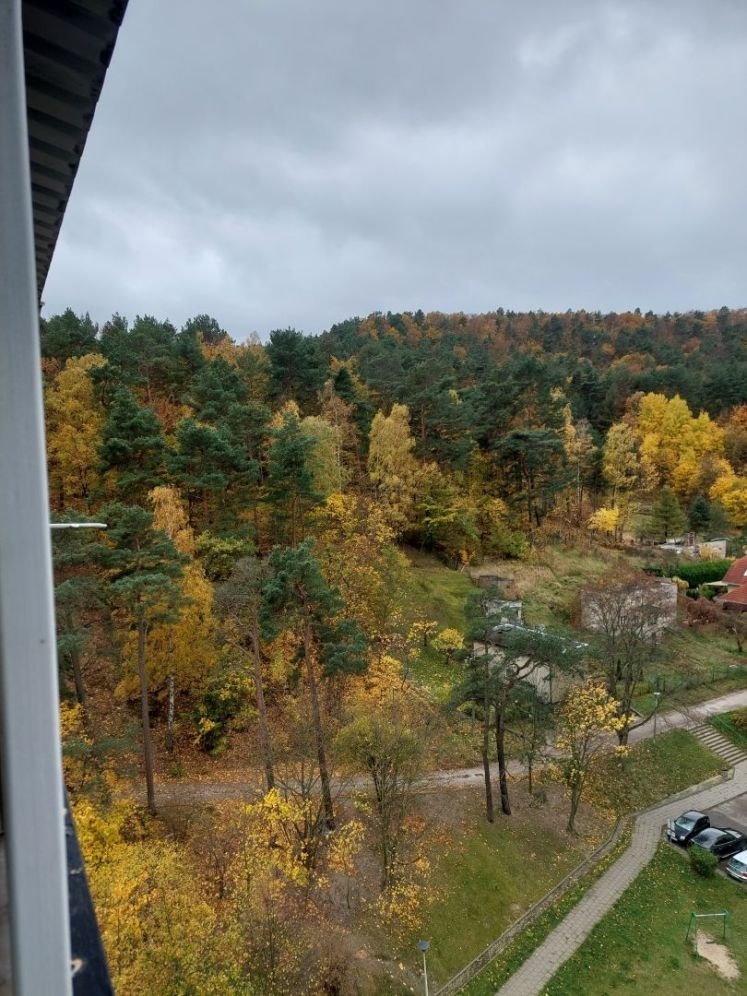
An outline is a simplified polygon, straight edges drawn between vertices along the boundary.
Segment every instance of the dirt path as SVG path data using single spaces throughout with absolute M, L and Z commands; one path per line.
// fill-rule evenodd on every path
M 157 783 L 157 796 L 159 804 L 176 805 L 217 802 L 229 799 L 254 799 L 262 793 L 262 784 L 260 778 L 227 782 L 185 781 Z M 698 725 L 713 715 L 747 705 L 747 689 L 727 694 L 696 705 L 663 711 L 656 717 L 656 733 L 674 729 L 687 729 Z M 482 784 L 483 770 L 481 766 L 467 768 L 438 770 L 428 774 L 418 784 L 423 790 L 440 787 L 458 789 Z M 654 735 L 654 720 L 651 719 L 630 733 L 630 742 L 635 744 Z M 367 789 L 370 783 L 364 778 L 354 778 L 337 784 L 337 794 L 343 794 L 358 789 Z M 517 777 L 524 775 L 527 768 L 520 762 L 511 760 L 508 766 L 510 775 Z

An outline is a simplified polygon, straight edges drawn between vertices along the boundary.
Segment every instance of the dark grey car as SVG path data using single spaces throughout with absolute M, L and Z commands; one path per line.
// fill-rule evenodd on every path
M 692 838 L 705 829 L 710 827 L 710 821 L 708 816 L 698 811 L 687 811 L 675 820 L 668 823 L 667 830 L 667 836 L 670 841 L 684 846 L 688 844 Z
M 702 831 L 690 840 L 690 846 L 696 845 L 702 847 L 715 855 L 721 860 L 744 850 L 747 845 L 747 838 L 740 832 L 731 828 L 720 828 L 712 827 Z

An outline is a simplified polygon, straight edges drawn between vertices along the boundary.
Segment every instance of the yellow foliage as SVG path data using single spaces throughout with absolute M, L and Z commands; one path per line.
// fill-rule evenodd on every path
M 620 512 L 619 508 L 610 508 L 602 507 L 593 513 L 590 517 L 587 524 L 590 529 L 610 535 L 616 534 L 620 518 Z
M 706 412 L 693 416 L 686 402 L 678 394 L 670 399 L 661 394 L 652 393 L 641 396 L 632 426 L 639 443 L 642 466 L 656 485 L 670 485 L 680 498 L 690 497 L 698 491 L 701 464 L 706 457 L 718 457 L 723 454 L 725 434 L 723 429 L 711 420 Z
M 196 696 L 209 681 L 217 661 L 216 622 L 213 611 L 213 589 L 200 564 L 193 560 L 186 565 L 180 580 L 183 602 L 178 617 L 173 621 L 154 625 L 148 631 L 146 641 L 146 653 L 149 675 L 156 684 L 164 682 L 168 676 L 173 676 L 176 692 L 188 692 Z M 119 689 L 120 694 L 134 690 L 137 655 L 137 634 L 129 631 L 124 648 L 124 657 L 130 668 Z
M 88 500 L 98 481 L 96 469 L 101 433 L 105 418 L 104 411 L 94 392 L 94 386 L 89 376 L 90 371 L 105 364 L 104 358 L 96 353 L 69 359 L 45 394 L 45 407 L 47 426 L 47 447 L 49 463 L 50 489 L 57 506 L 86 509 Z
M 739 476 L 729 467 L 716 480 L 710 489 L 709 494 L 711 501 L 716 502 L 722 506 L 733 526 L 740 528 L 747 525 L 747 476 Z
M 205 901 L 203 888 L 172 840 L 145 838 L 135 807 L 121 802 L 102 813 L 84 798 L 74 805 L 75 819 L 101 932 L 116 990 L 121 994 L 198 992 L 213 996 L 229 992 L 249 995 L 252 986 L 243 977 L 231 924 L 218 924 L 215 910 Z
M 177 488 L 170 486 L 159 486 L 149 491 L 148 498 L 154 509 L 153 527 L 166 533 L 180 552 L 193 557 L 195 551 L 195 542 L 194 533 L 189 524 L 188 516 L 185 504 Z

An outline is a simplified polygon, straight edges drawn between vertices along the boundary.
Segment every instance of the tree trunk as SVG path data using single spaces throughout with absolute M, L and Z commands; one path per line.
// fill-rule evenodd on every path
M 167 723 L 166 746 L 167 752 L 172 753 L 174 744 L 173 741 L 174 723 L 175 703 L 174 677 L 171 673 L 167 679 L 168 696 L 167 715 Z
M 156 813 L 153 770 L 154 766 L 149 714 L 149 706 L 145 654 L 145 645 L 147 625 L 145 619 L 141 616 L 138 620 L 138 665 L 140 685 L 142 723 L 143 733 L 143 752 L 146 782 L 147 804 L 148 809 L 154 816 Z
M 487 651 L 485 657 L 484 689 L 483 700 L 483 728 L 482 747 L 481 751 L 484 771 L 486 802 L 486 817 L 488 822 L 494 823 L 494 809 L 489 754 L 490 710 L 490 705 L 488 693 L 489 669 L 489 661 Z
M 331 791 L 331 785 L 326 756 L 317 682 L 311 644 L 311 637 L 308 630 L 304 635 L 307 681 L 309 690 L 313 727 L 316 744 L 318 763 L 322 789 L 322 797 L 326 824 L 329 830 L 336 828 Z
M 511 811 L 508 788 L 507 769 L 505 757 L 505 723 L 504 708 L 503 704 L 496 702 L 496 747 L 499 772 L 499 781 L 502 812 L 506 815 L 511 815 Z
M 581 786 L 573 787 L 571 791 L 571 804 L 567 828 L 567 832 L 575 834 L 575 820 L 580 802 L 581 798 Z
M 254 618 L 253 622 L 252 643 L 253 671 L 255 687 L 255 694 L 258 713 L 258 724 L 260 747 L 262 754 L 267 792 L 272 790 L 275 784 L 272 752 L 264 693 L 261 664 L 258 620 Z
M 77 702 L 81 705 L 85 704 L 86 695 L 79 650 L 74 648 L 69 656 L 72 664 L 74 684 Z

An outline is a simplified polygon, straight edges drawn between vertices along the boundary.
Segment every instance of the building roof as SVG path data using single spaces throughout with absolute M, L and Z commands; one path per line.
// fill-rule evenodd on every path
M 726 593 L 717 597 L 715 601 L 722 605 L 747 606 L 747 582 L 739 587 L 737 587 Z
M 731 585 L 740 586 L 747 583 L 747 556 L 743 556 L 735 561 L 728 570 L 724 576 L 723 581 Z
M 41 295 L 73 183 L 128 0 L 23 0 L 22 13 L 34 232 L 38 290 Z

